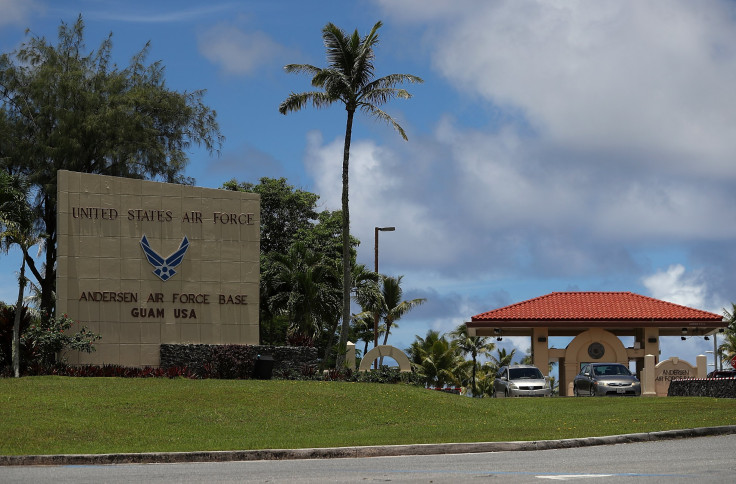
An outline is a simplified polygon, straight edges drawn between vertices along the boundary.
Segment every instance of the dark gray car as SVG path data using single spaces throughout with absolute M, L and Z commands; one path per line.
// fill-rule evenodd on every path
M 640 382 L 629 370 L 625 365 L 617 363 L 590 363 L 583 366 L 580 373 L 574 378 L 573 387 L 573 392 L 575 396 L 604 396 L 608 395 L 615 396 L 640 396 L 641 392 L 641 387 Z

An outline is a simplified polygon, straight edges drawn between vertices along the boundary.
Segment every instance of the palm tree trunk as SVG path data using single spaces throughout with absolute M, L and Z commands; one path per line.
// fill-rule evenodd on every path
M 477 397 L 476 377 L 477 357 L 476 353 L 474 352 L 473 351 L 472 358 L 473 363 L 472 372 L 472 387 L 473 397 Z
M 330 331 L 327 344 L 322 362 L 319 366 L 319 371 L 321 375 L 325 369 L 331 356 L 334 339 L 334 334 L 337 328 L 339 321 L 338 319 L 335 319 L 335 323 L 330 327 Z
M 349 156 L 354 113 L 354 109 L 347 109 L 347 117 L 342 170 L 342 252 L 343 274 L 343 293 L 342 324 L 340 333 L 338 353 L 336 361 L 336 368 L 341 369 L 345 366 L 346 349 L 350 320 L 350 294 L 351 290 L 350 243 L 350 233 L 349 200 L 348 192 L 349 182 Z
M 385 320 L 386 324 L 386 331 L 384 337 L 383 345 L 386 345 L 390 330 L 391 326 L 391 321 L 387 319 Z M 381 356 L 379 360 L 379 367 L 384 365 L 383 364 L 383 356 Z
M 25 258 L 24 256 L 20 272 L 19 281 L 19 289 L 18 298 L 15 310 L 14 324 L 13 328 L 12 355 L 12 363 L 15 379 L 20 376 L 19 366 L 20 368 L 20 323 L 22 314 L 24 290 L 25 286 Z

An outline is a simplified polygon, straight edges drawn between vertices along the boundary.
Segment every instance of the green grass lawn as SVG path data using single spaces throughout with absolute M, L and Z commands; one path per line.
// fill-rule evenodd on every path
M 20 379 L 0 379 L 0 455 L 222 450 L 236 450 L 430 443 L 538 440 L 570 438 L 736 424 L 736 399 L 690 398 L 600 398 L 474 399 L 403 385 L 330 382 L 194 380 L 43 377 L 28 377 Z

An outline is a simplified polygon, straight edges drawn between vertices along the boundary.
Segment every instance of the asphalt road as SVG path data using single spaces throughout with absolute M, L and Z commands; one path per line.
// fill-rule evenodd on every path
M 731 483 L 736 481 L 736 435 L 719 436 L 550 450 L 416 456 L 205 463 L 96 465 L 82 466 L 16 466 L 0 467 L 0 483 L 126 483 L 135 482 L 158 483 L 210 483 L 273 482 L 327 483 L 413 482 L 420 483 L 505 482 L 524 483 L 554 481 L 636 483 Z

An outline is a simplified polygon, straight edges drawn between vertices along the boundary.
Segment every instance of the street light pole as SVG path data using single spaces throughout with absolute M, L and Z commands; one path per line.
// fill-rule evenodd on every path
M 379 231 L 395 231 L 395 227 L 375 227 L 375 256 L 374 260 L 375 264 L 375 273 L 378 274 L 379 272 L 379 246 L 378 242 L 379 236 Z M 378 326 L 379 314 L 377 310 L 374 314 L 374 347 L 378 347 Z M 374 368 L 377 369 L 377 359 L 374 362 Z

